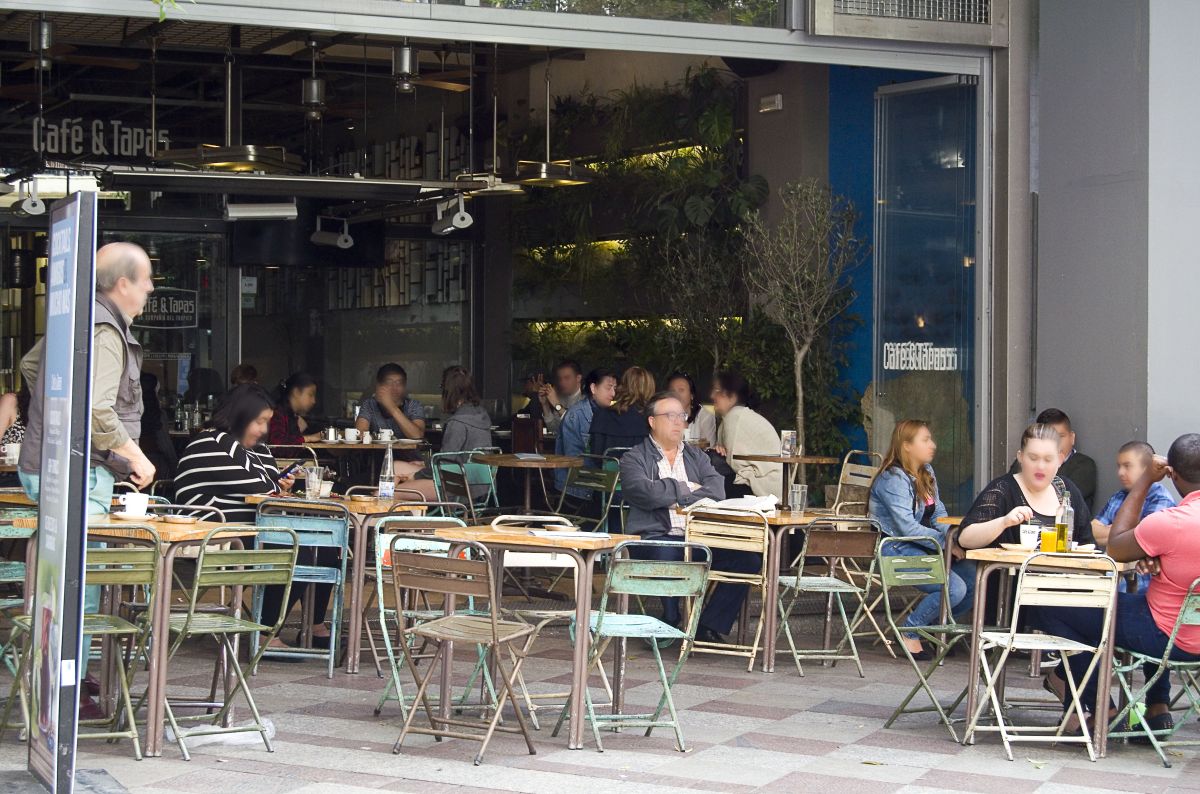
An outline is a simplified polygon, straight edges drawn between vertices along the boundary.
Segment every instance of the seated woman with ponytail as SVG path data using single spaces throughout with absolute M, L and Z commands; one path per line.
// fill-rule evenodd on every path
M 274 446 L 289 445 L 298 445 L 321 440 L 321 432 L 312 432 L 312 428 L 305 418 L 316 404 L 317 382 L 312 376 L 304 372 L 295 372 L 280 384 L 276 402 L 276 408 L 270 422 L 267 443 Z

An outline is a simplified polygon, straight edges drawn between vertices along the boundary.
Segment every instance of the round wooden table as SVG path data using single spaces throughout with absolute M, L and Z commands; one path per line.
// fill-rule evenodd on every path
M 834 457 L 805 455 L 795 456 L 769 455 L 752 455 L 740 454 L 732 456 L 740 460 L 781 464 L 783 468 L 783 489 L 781 501 L 781 509 L 788 509 L 790 505 L 790 485 L 793 481 L 794 471 L 790 466 L 809 465 L 837 465 L 842 460 Z
M 583 466 L 583 459 L 579 457 L 549 454 L 530 457 L 525 454 L 487 454 L 473 456 L 472 461 L 500 468 L 525 469 L 524 508 L 527 513 L 532 510 L 532 499 L 531 478 L 533 470 L 549 470 L 578 468 Z

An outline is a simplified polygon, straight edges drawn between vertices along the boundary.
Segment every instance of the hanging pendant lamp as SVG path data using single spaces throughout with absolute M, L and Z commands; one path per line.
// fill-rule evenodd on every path
M 518 161 L 515 178 L 509 182 L 526 186 L 551 188 L 582 185 L 590 183 L 591 179 L 585 167 L 576 164 L 571 160 L 552 160 L 550 153 L 551 129 L 551 99 L 550 56 L 547 52 L 545 88 L 546 103 L 545 112 L 545 159 L 541 161 Z

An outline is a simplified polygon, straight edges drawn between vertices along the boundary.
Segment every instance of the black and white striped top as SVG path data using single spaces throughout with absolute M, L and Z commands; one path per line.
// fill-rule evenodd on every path
M 232 434 L 210 429 L 200 433 L 188 444 L 179 462 L 175 480 L 175 501 L 180 504 L 212 506 L 223 511 L 230 523 L 255 523 L 256 506 L 246 504 L 245 497 L 251 495 L 265 495 L 276 491 L 279 471 L 272 455 L 262 447 L 254 450 L 245 448 Z

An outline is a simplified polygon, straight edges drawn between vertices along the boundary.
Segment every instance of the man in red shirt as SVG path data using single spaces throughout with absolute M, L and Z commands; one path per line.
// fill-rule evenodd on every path
M 1139 562 L 1139 568 L 1153 574 L 1147 591 L 1136 593 L 1118 593 L 1115 632 L 1115 645 L 1152 656 L 1162 656 L 1192 583 L 1200 576 L 1200 434 L 1185 434 L 1174 441 L 1166 458 L 1155 456 L 1143 475 L 1133 486 L 1113 522 L 1106 551 L 1117 562 Z M 1040 625 L 1049 633 L 1093 644 L 1099 640 L 1101 617 L 1097 610 L 1053 608 L 1040 610 Z M 1166 730 L 1174 725 L 1169 709 L 1170 683 L 1167 675 L 1161 676 L 1147 693 L 1145 720 L 1152 730 Z M 1183 498 L 1178 506 L 1158 511 L 1139 521 L 1144 502 L 1153 484 L 1169 477 Z M 1200 661 L 1200 626 L 1181 626 L 1170 658 L 1181 661 Z M 1085 672 L 1091 655 L 1077 654 L 1069 658 L 1077 679 Z M 1095 703 L 1095 677 L 1084 689 L 1081 698 L 1085 705 Z M 1046 678 L 1049 685 L 1061 694 L 1065 683 L 1057 670 Z M 1147 664 L 1144 674 L 1152 676 L 1158 667 Z

